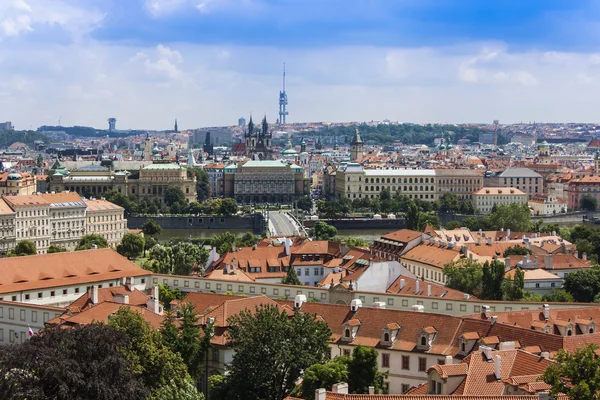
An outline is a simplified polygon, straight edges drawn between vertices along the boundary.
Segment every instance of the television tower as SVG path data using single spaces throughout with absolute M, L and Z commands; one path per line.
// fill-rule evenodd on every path
M 285 64 L 284 62 L 283 69 L 283 89 L 280 93 L 279 98 L 279 123 L 282 125 L 286 124 L 286 117 L 288 114 L 287 107 L 288 101 L 286 92 L 285 87 Z

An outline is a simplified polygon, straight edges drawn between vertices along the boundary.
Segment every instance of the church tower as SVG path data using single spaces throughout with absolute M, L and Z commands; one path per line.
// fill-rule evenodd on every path
M 354 136 L 350 145 L 350 158 L 352 162 L 357 162 L 361 157 L 362 159 L 363 151 L 363 142 L 361 138 L 357 127 Z
M 152 153 L 153 149 L 152 143 L 150 139 L 149 135 L 147 132 L 146 137 L 146 138 L 143 145 L 143 159 L 144 161 L 148 161 L 152 160 L 152 156 L 154 154 Z

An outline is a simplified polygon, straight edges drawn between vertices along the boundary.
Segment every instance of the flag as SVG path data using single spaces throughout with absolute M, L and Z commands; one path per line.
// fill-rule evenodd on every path
M 30 326 L 28 329 L 28 332 L 29 336 L 33 336 L 34 334 L 33 330 L 32 330 Z

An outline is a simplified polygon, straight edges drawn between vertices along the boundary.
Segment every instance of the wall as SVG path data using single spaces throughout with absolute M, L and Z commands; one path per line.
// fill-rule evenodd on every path
M 14 343 L 22 343 L 28 339 L 29 335 L 28 331 L 30 327 L 35 334 L 44 327 L 44 323 L 62 314 L 64 309 L 56 307 L 51 307 L 31 304 L 15 303 L 4 301 L 0 301 L 0 346 L 10 345 Z
M 328 219 L 320 219 L 324 222 L 339 229 L 383 229 L 398 230 L 406 227 L 405 221 L 403 217 L 399 217 L 396 219 L 391 219 L 383 218 L 379 220 L 372 219 L 358 218 Z M 303 223 L 305 227 L 310 228 L 318 221 L 306 220 Z
M 255 213 L 250 216 L 245 217 L 235 216 L 226 217 L 222 216 L 172 216 L 132 217 L 127 218 L 129 229 L 141 229 L 148 218 L 155 221 L 164 229 L 237 229 L 235 230 L 245 229 L 259 235 L 265 228 L 265 224 L 264 219 L 261 213 Z

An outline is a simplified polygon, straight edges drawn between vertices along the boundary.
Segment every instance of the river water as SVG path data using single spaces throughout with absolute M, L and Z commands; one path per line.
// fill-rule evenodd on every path
M 160 241 L 166 241 L 173 238 L 210 238 L 228 231 L 237 235 L 241 235 L 247 232 L 247 230 L 233 230 L 211 229 L 163 229 L 161 234 L 157 235 L 157 239 Z M 370 242 L 381 236 L 392 231 L 389 230 L 371 229 L 359 230 L 354 229 L 352 230 L 338 230 L 338 237 L 355 237 L 362 238 Z

